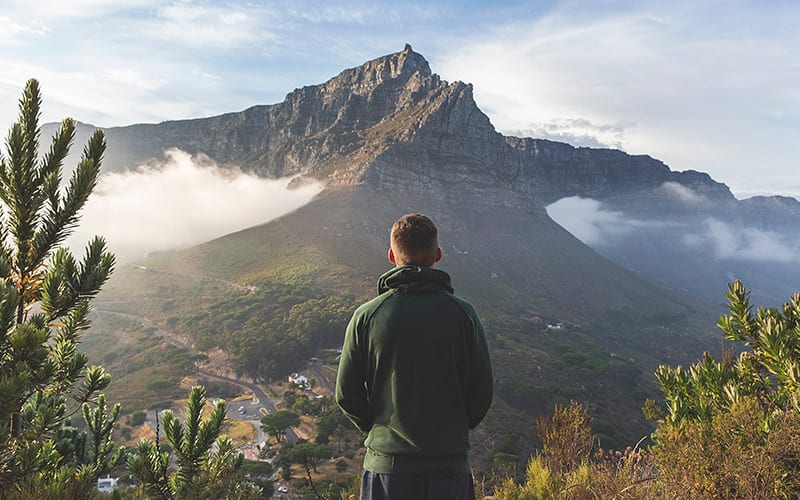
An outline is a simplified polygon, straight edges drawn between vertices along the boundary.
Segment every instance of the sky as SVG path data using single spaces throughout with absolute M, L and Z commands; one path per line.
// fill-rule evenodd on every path
M 756 192 L 800 196 L 800 178 L 796 175 L 800 137 L 800 7 L 795 1 L 507 1 L 329 1 L 93 0 L 3 0 L 0 12 L 0 126 L 4 132 L 16 116 L 16 104 L 26 79 L 39 78 L 44 94 L 43 118 L 51 122 L 67 116 L 102 127 L 213 115 L 281 101 L 294 88 L 325 81 L 343 69 L 392 52 L 409 42 L 445 80 L 474 83 L 475 100 L 501 133 L 549 138 L 584 146 L 618 148 L 632 154 L 648 154 L 665 162 L 674 170 L 698 169 L 727 184 L 740 198 Z

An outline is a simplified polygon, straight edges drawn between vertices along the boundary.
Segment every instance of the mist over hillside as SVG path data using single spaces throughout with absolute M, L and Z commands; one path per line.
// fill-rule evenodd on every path
M 96 234 L 103 235 L 120 262 L 127 263 L 145 258 L 150 252 L 180 249 L 271 220 L 309 202 L 320 190 L 319 182 L 307 182 L 293 186 L 292 178 L 266 179 L 231 168 L 221 169 L 211 160 L 202 156 L 191 157 L 180 150 L 166 150 L 163 162 L 144 165 L 130 171 L 105 173 L 101 176 L 98 187 L 83 210 L 83 223 L 66 243 L 77 251 Z
M 543 139 L 505 137 L 498 133 L 474 102 L 470 84 L 442 81 L 430 68 L 428 62 L 408 45 L 403 51 L 344 71 L 325 83 L 294 90 L 279 104 L 254 106 L 243 111 L 208 118 L 105 128 L 109 145 L 105 165 L 109 171 L 123 171 L 160 159 L 169 147 L 207 157 L 224 169 L 240 170 L 268 179 L 300 175 L 330 187 L 341 185 L 367 185 L 379 191 L 425 192 L 449 204 L 472 200 L 479 204 L 541 210 L 548 206 L 558 221 L 610 260 L 649 279 L 713 304 L 720 302 L 721 290 L 735 277 L 746 281 L 758 303 L 777 305 L 800 280 L 800 264 L 792 257 L 800 239 L 800 203 L 789 197 L 761 197 L 738 201 L 725 185 L 698 171 L 674 172 L 657 159 L 610 149 L 579 147 Z M 79 139 L 94 129 L 84 124 L 79 129 Z M 230 232 L 243 225 L 230 225 Z
M 651 206 L 575 197 L 563 198 L 547 207 L 548 214 L 579 239 L 613 261 L 669 287 L 686 291 L 699 299 L 722 304 L 721 290 L 728 284 L 737 278 L 750 285 L 756 303 L 776 307 L 797 291 L 800 268 L 796 256 L 800 250 L 800 227 L 796 222 L 800 204 L 792 198 L 762 197 L 737 202 L 738 207 L 718 204 L 681 186 L 665 183 L 663 188 L 673 192 L 678 210 L 664 210 Z
M 124 313 L 149 318 L 203 352 L 225 352 L 225 369 L 254 381 L 272 381 L 300 368 L 320 348 L 336 348 L 341 342 L 343 323 L 358 303 L 374 295 L 375 278 L 390 266 L 385 258 L 389 226 L 402 214 L 418 210 L 431 215 L 440 227 L 444 269 L 451 273 L 457 292 L 473 301 L 485 321 L 497 373 L 498 398 L 483 432 L 483 460 L 498 452 L 527 454 L 534 440 L 529 419 L 571 399 L 587 403 L 596 417 L 596 431 L 611 443 L 631 443 L 650 432 L 640 412 L 643 399 L 656 396 L 651 374 L 658 364 L 687 363 L 720 345 L 713 327 L 725 284 L 734 277 L 746 277 L 759 299 L 785 298 L 784 289 L 798 274 L 797 266 L 786 257 L 798 243 L 785 228 L 799 227 L 800 213 L 792 199 L 736 200 L 727 186 L 698 171 L 675 172 L 656 159 L 615 150 L 578 147 L 550 140 L 502 136 L 475 104 L 470 84 L 441 81 L 421 55 L 409 47 L 347 70 L 324 83 L 294 90 L 281 103 L 208 118 L 106 129 L 109 144 L 106 163 L 119 185 L 141 185 L 143 193 L 175 186 L 177 207 L 165 204 L 153 212 L 198 226 L 224 212 L 217 229 L 231 232 L 194 246 L 153 254 L 137 266 L 122 266 L 99 301 Z M 159 159 L 172 147 L 167 166 L 153 171 L 130 169 Z M 305 188 L 287 194 L 284 189 L 288 177 Z M 176 240 L 181 231 L 164 225 Z M 203 167 L 183 167 L 191 159 Z M 247 190 L 235 190 L 242 178 Z

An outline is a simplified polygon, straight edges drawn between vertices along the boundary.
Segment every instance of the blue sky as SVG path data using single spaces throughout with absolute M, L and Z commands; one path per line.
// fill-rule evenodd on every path
M 324 81 L 344 69 L 412 44 L 443 78 L 474 83 L 476 100 L 501 132 L 564 140 L 577 145 L 609 146 L 660 158 L 675 170 L 704 170 L 739 193 L 766 192 L 800 196 L 800 178 L 796 175 L 800 145 L 800 8 L 795 2 L 693 1 L 378 2 L 286 1 L 227 2 L 223 1 L 83 0 L 3 0 L 0 13 L 0 127 L 5 131 L 16 115 L 16 102 L 26 78 L 39 78 L 45 95 L 44 119 L 55 120 L 68 116 L 102 126 L 207 116 L 280 101 L 292 88 Z

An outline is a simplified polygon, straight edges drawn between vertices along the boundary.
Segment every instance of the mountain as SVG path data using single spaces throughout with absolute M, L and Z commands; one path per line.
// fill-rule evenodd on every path
M 759 197 L 738 202 L 726 186 L 697 171 L 674 172 L 654 158 L 607 149 L 577 148 L 563 143 L 531 138 L 506 137 L 496 132 L 486 115 L 476 106 L 469 83 L 441 81 L 421 55 L 406 46 L 402 51 L 345 71 L 324 83 L 293 90 L 280 104 L 255 106 L 239 112 L 207 118 L 107 128 L 108 150 L 104 167 L 116 171 L 159 160 L 165 149 L 174 148 L 210 157 L 222 166 L 234 166 L 267 177 L 302 175 L 323 180 L 327 186 L 364 185 L 380 192 L 427 194 L 446 204 L 465 203 L 540 211 L 563 198 L 578 197 L 600 201 L 601 211 L 615 213 L 618 224 L 597 227 L 606 237 L 588 244 L 612 261 L 647 278 L 711 303 L 719 303 L 726 284 L 736 277 L 745 280 L 757 302 L 772 305 L 786 299 L 800 281 L 800 264 L 792 256 L 800 246 L 800 203 L 791 198 Z M 79 128 L 79 140 L 94 129 L 85 125 Z M 579 218 L 579 224 L 593 223 Z
M 674 172 L 657 159 L 614 150 L 582 148 L 540 139 L 506 137 L 498 133 L 474 101 L 471 84 L 441 81 L 422 56 L 406 46 L 404 50 L 346 70 L 325 83 L 294 90 L 281 103 L 208 118 L 109 128 L 105 167 L 120 170 L 158 159 L 168 147 L 210 157 L 223 167 L 236 167 L 268 177 L 299 176 L 323 181 L 325 188 L 311 203 L 279 219 L 187 249 L 155 255 L 138 266 L 120 269 L 101 301 L 168 325 L 202 351 L 225 350 L 235 370 L 256 378 L 271 378 L 298 366 L 316 348 L 340 344 L 342 320 L 358 302 L 374 295 L 374 281 L 389 265 L 385 258 L 388 227 L 402 214 L 417 210 L 431 215 L 441 228 L 442 267 L 451 273 L 457 292 L 473 301 L 486 324 L 498 378 L 498 400 L 480 439 L 487 459 L 497 452 L 528 454 L 533 432 L 531 416 L 552 410 L 552 404 L 577 399 L 591 404 L 596 430 L 613 444 L 630 444 L 649 432 L 638 408 L 654 390 L 651 373 L 658 363 L 688 362 L 720 344 L 712 326 L 717 312 L 692 293 L 720 300 L 728 275 L 725 267 L 710 265 L 700 247 L 709 242 L 683 240 L 684 226 L 702 220 L 748 224 L 769 236 L 778 223 L 792 228 L 800 212 L 790 199 L 767 198 L 737 201 L 726 186 L 697 171 Z M 587 246 L 547 215 L 554 203 L 576 197 L 593 198 L 618 226 L 613 239 Z M 792 273 L 783 273 L 780 283 L 794 279 Z

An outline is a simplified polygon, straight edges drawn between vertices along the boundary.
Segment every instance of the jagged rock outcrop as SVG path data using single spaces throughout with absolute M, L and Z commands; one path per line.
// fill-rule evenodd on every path
M 346 70 L 323 84 L 308 86 L 290 92 L 283 102 L 208 118 L 106 128 L 109 146 L 106 167 L 114 170 L 130 167 L 161 156 L 164 149 L 176 147 L 193 154 L 205 154 L 222 165 L 235 165 L 268 177 L 305 174 L 323 179 L 331 185 L 366 184 L 377 190 L 426 194 L 435 193 L 447 201 L 469 201 L 473 203 L 539 209 L 561 197 L 575 195 L 598 198 L 617 197 L 625 193 L 650 197 L 655 188 L 668 181 L 684 184 L 694 190 L 721 199 L 733 199 L 727 187 L 700 173 L 677 173 L 648 156 L 632 156 L 617 150 L 581 148 L 545 140 L 501 136 L 474 102 L 471 85 L 460 82 L 447 83 L 431 72 L 428 62 L 408 45 L 401 51 Z
M 545 207 L 565 197 L 577 196 L 601 201 L 623 226 L 594 246 L 613 261 L 671 285 L 717 298 L 731 276 L 745 276 L 764 285 L 756 293 L 783 282 L 780 293 L 800 279 L 799 266 L 787 267 L 785 255 L 794 238 L 800 240 L 800 204 L 796 200 L 765 196 L 737 202 L 726 185 L 699 171 L 674 172 L 662 162 L 645 155 L 630 155 L 618 150 L 577 147 L 548 140 L 502 136 L 474 101 L 471 84 L 443 81 L 431 69 L 425 58 L 408 45 L 401 51 L 346 70 L 326 82 L 292 90 L 280 104 L 254 106 L 243 111 L 213 117 L 106 129 L 109 146 L 104 167 L 114 170 L 132 167 L 161 157 L 165 149 L 176 148 L 210 157 L 222 166 L 235 166 L 270 178 L 300 174 L 322 180 L 330 187 L 358 185 L 387 197 L 429 200 L 443 207 L 490 207 L 521 210 L 533 217 L 546 217 Z M 752 273 L 742 273 L 743 263 L 730 260 L 744 253 L 766 264 L 747 267 Z M 768 254 L 773 248 L 783 253 L 777 257 Z M 79 132 L 87 135 L 91 127 L 81 127 Z

